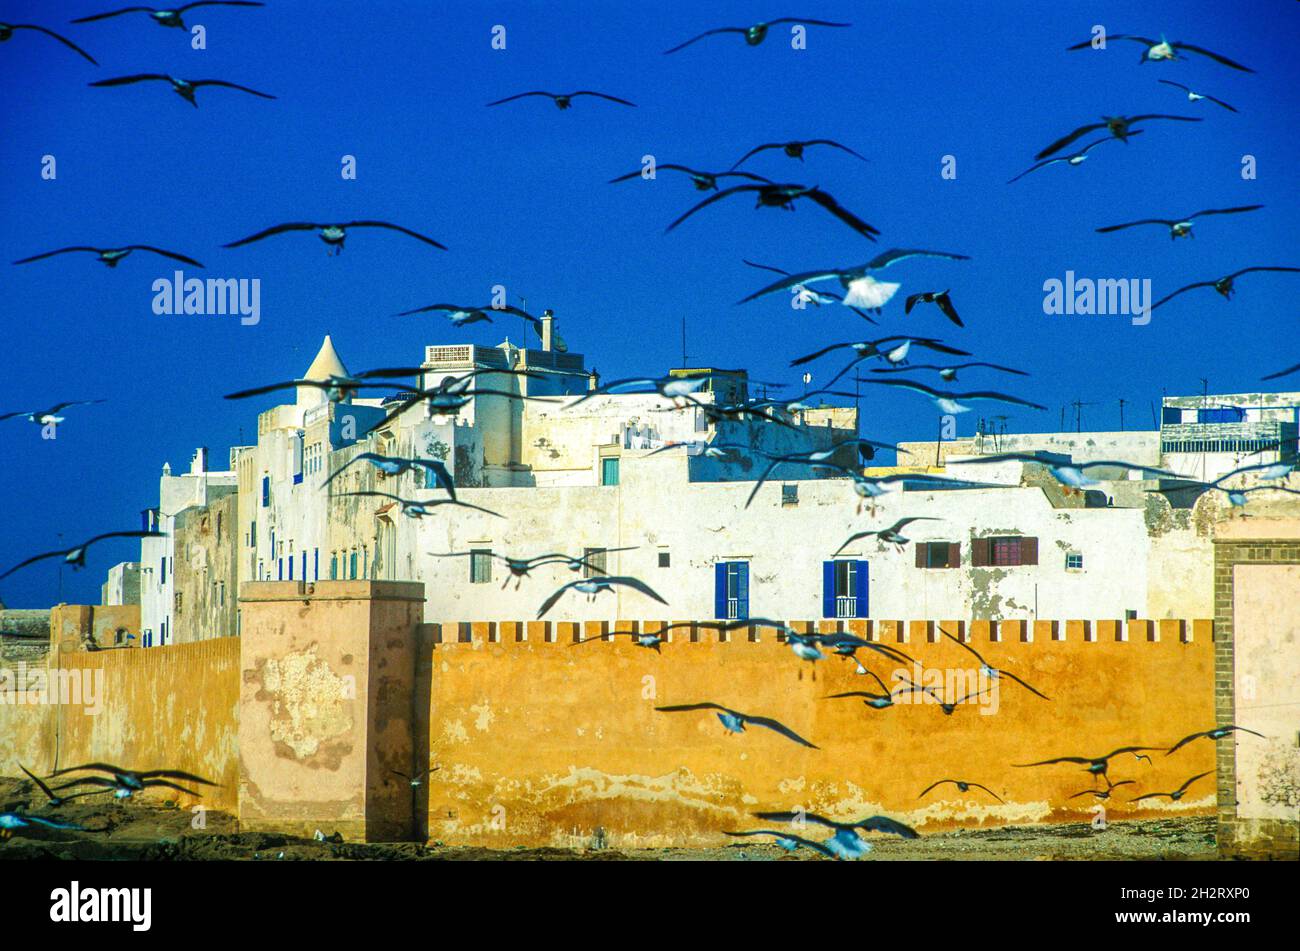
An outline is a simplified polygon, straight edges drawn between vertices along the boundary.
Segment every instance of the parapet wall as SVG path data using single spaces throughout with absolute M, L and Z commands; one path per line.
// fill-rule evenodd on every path
M 1214 724 L 1214 650 L 1211 621 L 853 621 L 815 623 L 820 631 L 838 628 L 906 651 L 928 675 L 864 649 L 858 656 L 893 688 L 896 672 L 926 678 L 947 701 L 979 685 L 974 657 L 941 633 L 968 640 L 990 663 L 1020 677 L 1052 699 L 1043 700 L 1002 676 L 979 701 L 958 705 L 949 716 L 935 703 L 902 703 L 877 711 L 857 699 L 825 699 L 832 693 L 881 690 L 872 678 L 857 674 L 852 660 L 831 656 L 814 664 L 797 659 L 772 628 L 739 629 L 725 636 L 705 626 L 675 629 L 659 654 L 613 632 L 659 630 L 666 622 L 511 622 L 421 626 L 423 679 L 428 685 L 430 761 L 440 766 L 429 784 L 429 837 L 451 843 L 494 845 L 714 846 L 727 842 L 721 830 L 760 827 L 752 811 L 801 807 L 839 817 L 884 812 L 929 832 L 960 825 L 1079 821 L 1097 812 L 1096 798 L 1070 796 L 1095 785 L 1078 763 L 1017 769 L 1016 765 L 1061 756 L 1098 756 L 1125 745 L 1164 746 Z M 1149 763 L 1126 753 L 1110 762 L 1114 781 L 1130 780 L 1104 804 L 1111 818 L 1214 813 L 1216 783 L 1208 776 L 1177 804 L 1158 799 L 1131 806 L 1126 801 L 1142 793 L 1174 790 L 1192 775 L 1214 769 L 1215 744 L 1201 739 L 1169 757 L 1155 751 Z M 740 735 L 727 734 L 712 711 L 656 712 L 654 707 L 705 702 L 775 719 L 819 747 L 811 750 L 756 724 Z M 945 777 L 982 783 L 1006 801 L 1001 804 L 976 789 L 964 796 L 949 784 L 918 800 L 925 787 Z M 810 630 L 814 622 L 789 622 L 795 630 Z

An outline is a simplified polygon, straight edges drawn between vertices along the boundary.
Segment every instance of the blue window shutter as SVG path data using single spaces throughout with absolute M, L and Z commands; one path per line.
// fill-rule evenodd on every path
M 869 562 L 864 560 L 858 560 L 856 564 L 855 594 L 856 604 L 856 617 L 861 618 L 869 617 Z
M 835 595 L 835 561 L 824 561 L 822 576 L 823 587 L 822 598 L 822 618 L 836 618 Z
M 738 609 L 737 614 L 738 618 L 748 618 L 750 613 L 749 608 L 749 562 L 737 562 L 738 574 Z
M 718 561 L 715 565 L 715 618 L 725 619 L 727 614 L 727 563 Z
M 319 580 L 319 549 L 315 548 L 313 555 L 313 580 Z

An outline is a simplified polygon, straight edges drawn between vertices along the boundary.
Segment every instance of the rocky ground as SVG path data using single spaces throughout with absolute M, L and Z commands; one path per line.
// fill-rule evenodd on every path
M 0 844 L 0 859 L 337 861 L 344 860 L 603 860 L 817 861 L 822 858 L 806 849 L 790 855 L 773 845 L 750 841 L 712 849 L 580 850 L 523 847 L 505 850 L 404 843 L 350 843 L 254 832 L 239 832 L 233 816 L 208 812 L 204 828 L 193 828 L 194 815 L 154 798 L 120 803 L 104 797 L 82 798 L 50 812 L 24 781 L 0 779 L 0 802 L 5 810 L 25 811 L 82 825 L 84 833 L 28 827 Z M 1113 822 L 1101 832 L 1086 823 L 959 830 L 904 840 L 887 836 L 872 836 L 875 850 L 867 860 L 1201 860 L 1216 858 L 1213 818 Z

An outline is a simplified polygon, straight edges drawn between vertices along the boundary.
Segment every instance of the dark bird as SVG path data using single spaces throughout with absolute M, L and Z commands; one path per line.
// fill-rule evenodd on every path
M 723 831 L 724 835 L 735 837 L 744 837 L 764 835 L 774 837 L 778 846 L 787 851 L 794 851 L 801 847 L 808 848 L 832 859 L 836 858 L 836 853 L 830 848 L 822 843 L 785 832 L 773 830 L 751 830 L 749 831 Z
M 1202 287 L 1211 287 L 1227 300 L 1231 299 L 1235 290 L 1235 280 L 1245 274 L 1255 272 L 1277 272 L 1300 273 L 1300 268 L 1283 266 L 1258 266 L 1245 268 L 1221 278 L 1209 281 L 1198 282 L 1184 286 L 1160 299 L 1150 306 L 1152 311 L 1171 299 L 1189 290 Z
M 41 427 L 52 424 L 58 424 L 63 422 L 65 417 L 57 415 L 60 411 L 70 406 L 89 405 L 105 402 L 101 399 L 60 402 L 47 409 L 28 411 L 19 411 L 0 414 L 0 421 L 12 418 L 21 417 Z
M 571 93 L 559 94 L 543 91 L 529 91 L 504 98 L 487 104 L 487 106 L 495 106 L 532 96 L 539 96 L 551 98 L 560 110 L 570 109 L 574 98 L 580 96 L 593 96 L 627 106 L 635 107 L 636 104 L 626 100 L 598 92 L 586 90 L 579 90 Z
M 871 844 L 859 835 L 858 830 L 875 831 L 895 835 L 908 839 L 919 839 L 919 834 L 909 826 L 885 816 L 870 816 L 856 822 L 846 823 L 837 822 L 813 813 L 793 812 L 762 812 L 753 814 L 760 819 L 800 824 L 812 823 L 833 829 L 835 833 L 824 843 L 838 859 L 849 860 L 859 858 L 872 850 Z
M 447 250 L 446 246 L 433 239 L 401 226 L 388 222 L 376 220 L 359 220 L 341 224 L 299 223 L 286 223 L 269 228 L 222 246 L 228 248 L 237 247 L 258 241 L 270 236 L 291 231 L 318 231 L 320 238 L 337 256 L 343 249 L 348 229 L 368 227 L 384 228 L 402 233 L 441 250 Z
M 742 299 L 739 303 L 745 303 L 767 294 L 793 287 L 837 279 L 845 292 L 842 303 L 847 306 L 855 306 L 878 312 L 894 295 L 901 285 L 897 283 L 880 282 L 871 276 L 871 272 L 883 270 L 901 261 L 915 257 L 935 257 L 953 260 L 970 260 L 964 255 L 918 249 L 890 249 L 862 265 L 845 268 L 836 268 L 793 274 Z
M 1145 48 L 1138 62 L 1144 63 L 1150 61 L 1154 62 L 1184 59 L 1179 53 L 1185 51 L 1199 54 L 1236 70 L 1247 72 L 1255 71 L 1221 55 L 1197 46 L 1179 41 L 1171 42 L 1162 37 L 1157 41 L 1142 36 L 1121 34 L 1107 34 L 1105 40 L 1126 40 L 1141 43 Z M 1068 51 L 1085 49 L 1092 45 L 1092 39 L 1067 47 Z
M 959 401 L 992 401 L 1013 404 L 1044 411 L 1046 407 L 1017 397 L 992 391 L 957 392 L 936 389 L 916 381 L 904 380 L 884 380 L 866 379 L 862 382 L 908 389 L 922 393 L 931 398 L 934 404 L 941 413 L 952 415 L 967 411 L 971 408 Z
M 307 387 L 322 390 L 330 402 L 337 403 L 359 388 L 400 388 L 397 384 L 376 382 L 382 379 L 399 379 L 421 375 L 426 371 L 419 367 L 402 368 L 382 368 L 346 376 L 329 375 L 322 379 L 298 379 L 273 383 L 226 394 L 225 399 L 244 399 L 280 390 Z
M 953 779 L 942 779 L 932 784 L 923 791 L 917 798 L 921 799 L 928 793 L 939 786 L 948 783 L 954 784 L 960 793 L 967 793 L 972 788 L 980 789 L 992 796 L 1000 803 L 1004 803 L 1004 800 L 987 787 L 978 783 L 968 781 Z
M 76 824 L 41 817 L 10 812 L 0 812 L 0 838 L 9 838 L 15 830 L 35 825 L 58 830 L 86 831 L 84 827 Z
M 846 28 L 852 24 L 800 18 L 785 17 L 759 23 L 746 27 L 723 27 L 706 31 L 668 50 L 664 51 L 665 55 L 676 52 L 706 37 L 722 34 L 741 34 L 748 46 L 760 45 L 766 37 L 770 27 L 781 24 L 794 24 L 806 26 L 818 26 L 834 28 Z
M 942 631 L 943 635 L 969 652 L 979 661 L 981 673 L 991 679 L 999 679 L 1004 676 L 1014 681 L 1034 694 L 1045 700 L 1051 699 L 1015 675 L 1007 671 L 996 668 L 989 664 L 978 651 L 969 644 L 955 637 L 947 631 Z
M 670 170 L 683 172 L 689 176 L 695 188 L 701 191 L 717 190 L 718 179 L 738 177 L 757 182 L 771 183 L 769 179 L 752 173 L 739 171 L 713 172 L 699 171 L 680 164 L 664 163 L 655 166 L 655 170 Z M 643 168 L 609 180 L 609 184 L 618 183 L 632 179 L 645 177 Z
M 1158 82 L 1167 85 L 1178 88 L 1186 92 L 1188 101 L 1193 102 L 1201 100 L 1207 100 L 1213 102 L 1230 111 L 1238 112 L 1237 109 L 1223 101 L 1212 96 L 1195 92 L 1189 87 L 1179 83 L 1165 79 L 1159 79 Z
M 859 455 L 868 459 L 873 458 L 876 450 L 890 450 L 910 455 L 909 451 L 901 449 L 895 445 L 864 438 L 851 438 L 837 441 L 822 449 L 774 454 L 739 444 L 715 443 L 713 448 L 731 453 L 758 455 L 768 460 L 768 464 L 757 480 L 746 501 L 745 508 L 749 507 L 762 485 L 768 481 L 779 467 L 790 464 L 816 465 L 829 462 L 845 448 L 854 447 Z
M 516 591 L 520 587 L 524 578 L 529 576 L 536 569 L 549 565 L 561 565 L 573 572 L 581 570 L 594 574 L 605 575 L 605 571 L 585 559 L 557 552 L 552 552 L 526 558 L 519 558 L 488 552 L 489 557 L 505 563 L 508 573 L 501 587 L 504 589 L 512 578 L 516 581 Z M 463 552 L 430 553 L 437 557 L 472 557 L 476 552 L 467 551 Z M 621 547 L 610 549 L 604 549 L 604 553 L 631 551 L 635 547 Z
M 519 308 L 509 305 L 498 305 L 494 304 L 477 307 L 438 303 L 398 313 L 394 316 L 405 316 L 430 312 L 446 312 L 452 326 L 460 327 L 479 322 L 492 322 L 491 314 L 506 314 L 519 317 L 529 321 L 540 335 L 543 325 L 540 319 Z
M 959 356 L 970 356 L 969 352 L 950 347 L 936 338 L 925 338 L 900 335 L 894 335 L 874 340 L 846 342 L 829 345 L 792 361 L 791 366 L 801 366 L 841 349 L 851 349 L 854 353 L 854 359 L 832 379 L 832 383 L 840 378 L 859 362 L 879 356 L 892 365 L 897 366 L 905 362 L 912 346 L 918 347 L 945 354 Z
M 0 22 L 0 42 L 9 41 L 16 30 L 32 30 L 46 35 L 56 40 L 75 52 L 94 65 L 98 65 L 97 61 L 88 53 L 64 37 L 50 30 L 40 26 L 31 24 L 12 24 Z
M 76 569 L 85 567 L 86 549 L 96 542 L 106 539 L 120 537 L 142 538 L 147 537 L 165 537 L 166 533 L 155 531 L 124 531 L 107 533 L 95 536 L 79 545 L 66 549 L 49 552 L 34 556 L 16 565 L 0 575 L 1 580 L 28 565 L 48 558 L 62 557 L 65 564 L 71 565 Z
M 940 292 L 923 292 L 910 295 L 905 299 L 905 314 L 909 314 L 917 303 L 935 303 L 943 314 L 952 322 L 960 327 L 965 327 L 951 301 L 948 289 Z
M 1109 799 L 1114 789 L 1126 785 L 1135 784 L 1135 780 L 1124 780 L 1122 781 L 1113 783 L 1104 789 L 1086 789 L 1075 793 L 1067 797 L 1067 799 L 1077 798 L 1086 795 L 1092 795 L 1095 799 L 1102 800 Z
M 114 789 L 115 798 L 123 799 L 129 798 L 135 793 L 154 786 L 163 786 L 181 791 L 194 796 L 200 795 L 169 780 L 176 779 L 213 787 L 218 784 L 197 775 L 177 770 L 161 769 L 145 771 L 134 771 L 104 763 L 90 763 L 57 770 L 50 774 L 51 778 L 75 772 L 88 771 L 109 773 L 112 778 L 98 777 L 83 777 L 56 787 L 55 792 L 81 785 L 94 785 Z
M 832 557 L 838 556 L 841 552 L 855 541 L 875 535 L 882 542 L 892 544 L 901 549 L 912 540 L 901 534 L 901 530 L 910 523 L 921 520 L 942 520 L 932 517 L 908 517 L 900 519 L 890 526 L 883 529 L 860 531 L 848 537 Z
M 407 781 L 412 790 L 418 789 L 430 775 L 431 773 L 439 770 L 440 766 L 431 766 L 413 775 L 409 775 L 401 771 L 390 769 L 389 772 Z
M 868 240 L 875 241 L 879 231 L 843 207 L 828 193 L 818 187 L 795 184 L 782 184 L 760 183 L 748 185 L 736 185 L 713 193 L 672 222 L 664 231 L 670 232 L 692 215 L 715 202 L 739 193 L 755 193 L 757 200 L 754 208 L 770 207 L 793 211 L 795 201 L 804 198 L 811 200 Z
M 571 409 L 592 398 L 603 395 L 618 393 L 656 392 L 669 399 L 679 402 L 707 387 L 714 376 L 710 373 L 670 374 L 665 376 L 626 378 L 612 380 L 590 389 L 564 407 Z
M 1034 171 L 1055 163 L 1063 162 L 1075 167 L 1081 164 L 1087 159 L 1087 152 L 1101 143 L 1115 140 L 1115 136 L 1108 136 L 1089 143 L 1076 152 L 1067 155 L 1044 159 L 1040 161 L 1006 182 L 1010 184 L 1029 174 Z M 1135 130 L 1126 134 L 1130 137 L 1142 134 L 1142 130 Z
M 908 686 L 899 688 L 895 695 L 921 693 L 930 697 L 941 709 L 945 715 L 951 716 L 958 706 L 973 698 L 977 698 L 989 688 L 981 687 L 964 695 L 954 701 L 945 701 L 942 697 L 934 688 L 916 683 L 904 674 L 898 674 L 899 679 Z
M 1154 792 L 1138 796 L 1128 802 L 1138 802 L 1147 799 L 1161 797 L 1165 797 L 1174 802 L 1180 801 L 1183 796 L 1191 785 L 1200 779 L 1210 775 L 1215 771 L 1211 770 L 1194 776 L 1183 783 L 1177 790 L 1170 792 Z
M 1203 121 L 1198 117 L 1187 117 L 1162 114 L 1143 114 L 1136 116 L 1103 116 L 1101 122 L 1088 124 L 1080 127 L 1045 148 L 1035 155 L 1035 159 L 1043 159 L 1053 154 L 1088 133 L 1096 130 L 1107 129 L 1113 137 L 1125 142 L 1129 137 L 1131 127 L 1139 122 L 1163 119 L 1173 121 L 1196 122 Z
M 859 673 L 873 678 L 880 686 L 883 693 L 875 693 L 868 691 L 848 691 L 829 695 L 824 699 L 862 698 L 864 705 L 876 709 L 885 709 L 894 705 L 894 698 L 888 687 L 879 676 L 859 663 Z
M 1027 372 L 1001 365 L 984 362 L 968 362 L 946 366 L 930 365 L 911 365 L 871 369 L 873 373 L 892 373 L 907 372 L 913 370 L 929 370 L 938 372 L 940 378 L 948 382 L 956 381 L 958 372 L 965 369 L 978 368 L 985 368 L 1014 375 L 1029 376 Z
M 104 790 L 93 790 L 76 793 L 66 796 L 59 796 L 41 779 L 19 763 L 20 768 L 48 799 L 48 803 L 51 808 L 56 808 L 76 798 L 83 796 L 100 794 Z
M 402 498 L 394 494 L 376 491 L 354 491 L 341 493 L 340 496 L 369 497 L 383 498 L 399 506 L 403 517 L 420 518 L 432 515 L 435 508 L 444 505 L 462 507 L 500 518 L 505 518 L 500 513 L 453 498 L 430 500 L 411 500 Z
M 814 139 L 808 140 L 763 144 L 752 149 L 740 158 L 731 168 L 733 172 L 748 159 L 756 154 L 768 150 L 779 149 L 783 151 L 786 156 L 803 161 L 804 151 L 809 147 L 823 145 L 835 148 L 845 152 L 865 162 L 869 161 L 865 157 L 850 148 L 830 139 Z
M 817 306 L 834 303 L 843 303 L 844 299 L 842 294 L 829 291 L 820 291 L 812 288 L 798 287 L 800 298 L 804 303 L 811 303 Z M 770 271 L 786 276 L 792 274 L 788 270 L 743 259 L 743 263 L 753 268 Z M 879 323 L 859 307 L 849 307 L 855 314 L 873 325 Z
M 1261 204 L 1219 209 L 1209 209 L 1200 211 L 1181 219 L 1142 219 L 1130 222 L 1096 229 L 1097 233 L 1109 233 L 1144 224 L 1157 224 L 1169 228 L 1171 239 L 1183 237 L 1194 237 L 1192 230 L 1195 218 L 1208 215 L 1238 213 L 1252 211 L 1265 207 Z
M 1017 768 L 1023 768 L 1062 763 L 1074 763 L 1083 765 L 1091 775 L 1104 777 L 1109 785 L 1109 778 L 1107 774 L 1109 759 L 1124 753 L 1132 753 L 1137 754 L 1144 751 L 1158 751 L 1164 748 L 1136 746 L 1127 746 L 1118 748 L 1103 756 L 1095 758 L 1071 756 L 1064 756 L 1028 764 L 1011 764 Z
M 1298 364 L 1280 371 L 1270 374 L 1261 378 L 1264 380 L 1272 380 L 1290 375 L 1300 370 L 1300 362 Z
M 267 94 L 245 86 L 217 79 L 187 80 L 163 74 L 146 73 L 117 77 L 88 83 L 92 87 L 113 87 L 147 81 L 164 81 L 169 83 L 176 94 L 197 108 L 196 92 L 199 88 L 211 86 L 238 90 L 265 99 L 277 99 L 274 95 Z
M 535 377 L 535 373 L 502 369 L 471 371 L 458 377 L 449 377 L 433 388 L 416 389 L 403 399 L 381 420 L 369 429 L 370 433 L 385 427 L 410 409 L 423 403 L 431 415 L 452 415 L 471 403 L 475 396 L 493 396 L 517 400 L 544 400 L 548 397 L 530 396 L 505 390 L 495 390 L 476 387 L 469 389 L 467 380 L 473 376 L 490 373 Z
M 614 576 L 598 576 L 570 582 L 560 587 L 547 598 L 540 607 L 537 616 L 538 620 L 544 616 L 560 599 L 569 590 L 574 590 L 587 595 L 592 599 L 602 591 L 611 591 L 618 586 L 630 588 L 666 605 L 666 601 L 646 584 L 637 578 Z
M 437 488 L 445 489 L 452 500 L 456 499 L 454 480 L 446 465 L 439 460 L 393 456 L 370 452 L 362 452 L 331 473 L 321 485 L 322 489 L 336 477 L 355 463 L 364 461 L 369 463 L 376 469 L 388 476 L 395 477 L 410 472 L 425 472 L 433 475 Z
M 140 245 L 130 245 L 118 248 L 99 248 L 88 246 L 71 246 L 62 248 L 14 261 L 15 265 L 23 264 L 70 252 L 88 252 L 96 254 L 99 260 L 110 268 L 115 267 L 134 250 L 145 251 L 198 267 L 204 267 L 201 263 L 189 257 L 152 246 Z
M 1166 756 L 1170 755 L 1182 747 L 1199 738 L 1207 738 L 1217 741 L 1226 737 L 1235 731 L 1250 733 L 1263 738 L 1264 734 L 1245 728 L 1233 725 L 1227 725 L 1200 732 L 1191 734 L 1180 740 L 1167 751 Z
M 164 27 L 187 29 L 182 17 L 184 12 L 194 8 L 212 6 L 251 7 L 263 7 L 265 3 L 248 0 L 199 0 L 173 9 L 162 10 L 141 6 L 134 6 L 99 14 L 73 19 L 71 23 L 84 23 L 98 21 L 134 12 L 144 12 L 157 24 Z
M 747 725 L 766 728 L 806 747 L 818 749 L 815 745 L 803 738 L 780 722 L 772 718 L 748 715 L 711 702 L 689 704 L 654 707 L 657 712 L 682 712 L 702 710 L 712 710 L 717 711 L 716 715 L 727 733 L 744 733 Z
M 638 647 L 653 650 L 657 653 L 661 653 L 660 647 L 665 641 L 665 631 L 661 630 L 653 633 L 649 633 L 630 631 L 614 631 L 606 635 L 597 635 L 576 640 L 569 647 L 606 639 L 608 637 L 629 636 Z M 681 626 L 689 627 L 689 623 Z

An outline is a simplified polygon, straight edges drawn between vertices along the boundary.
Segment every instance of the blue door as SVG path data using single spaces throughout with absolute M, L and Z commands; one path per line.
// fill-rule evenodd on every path
M 719 619 L 745 619 L 749 617 L 749 562 L 737 561 L 715 563 L 715 617 Z
M 822 583 L 822 617 L 827 618 L 865 618 L 869 616 L 869 566 L 866 560 L 834 560 L 823 562 Z

